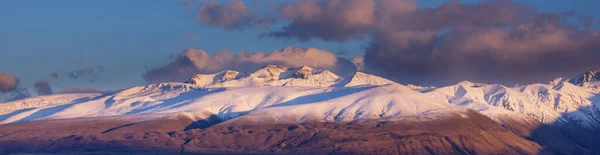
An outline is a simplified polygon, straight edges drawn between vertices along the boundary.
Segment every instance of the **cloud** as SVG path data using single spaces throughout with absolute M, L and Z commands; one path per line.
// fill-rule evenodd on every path
M 596 29 L 591 29 L 598 22 L 593 18 L 573 11 L 541 13 L 523 4 L 509 0 L 497 0 L 483 1 L 473 4 L 464 4 L 457 0 L 452 0 L 434 8 L 419 8 L 416 0 L 302 0 L 283 4 L 275 14 L 280 14 L 279 21 L 281 27 L 274 27 L 266 35 L 274 38 L 293 39 L 304 41 L 315 39 L 337 42 L 360 39 L 368 39 L 364 57 L 352 60 L 364 71 L 375 73 L 405 84 L 445 85 L 464 80 L 509 84 L 520 83 L 545 82 L 559 76 L 569 76 L 591 69 L 600 69 L 600 61 L 595 60 L 600 57 L 600 32 Z
M 33 85 L 37 94 L 40 95 L 48 95 L 53 94 L 52 88 L 51 87 L 47 81 L 40 80 L 40 81 L 35 82 Z
M 16 89 L 19 82 L 18 78 L 15 77 L 7 73 L 0 71 L 0 93 L 4 93 L 13 91 Z
M 252 25 L 258 21 L 258 16 L 249 9 L 242 0 L 232 0 L 222 4 L 215 1 L 210 1 L 201 3 L 197 13 L 196 19 L 211 26 L 222 27 L 229 30 L 234 29 L 240 29 Z
M 92 88 L 80 87 L 74 86 L 72 87 L 68 87 L 62 90 L 59 94 L 64 94 L 81 93 L 100 93 L 104 92 L 100 89 L 96 88 Z
M 403 83 L 432 84 L 441 85 L 450 84 L 462 80 L 471 80 L 483 82 L 508 84 L 523 83 L 545 82 L 559 76 L 571 76 L 587 70 L 600 68 L 600 62 L 594 59 L 600 57 L 600 33 L 595 30 L 584 30 L 560 24 L 560 21 L 553 21 L 554 17 L 540 15 L 534 19 L 503 26 L 467 26 L 454 28 L 447 31 L 434 31 L 434 33 L 402 30 L 376 34 L 375 38 L 367 48 L 365 62 L 368 68 L 375 68 L 384 72 Z
M 305 65 L 311 66 L 320 69 L 327 69 L 339 75 L 345 75 L 357 70 L 350 61 L 336 57 L 333 53 L 315 48 L 301 48 L 287 47 L 281 50 L 268 53 L 263 52 L 247 53 L 241 52 L 234 54 L 229 51 L 225 50 L 212 55 L 202 50 L 194 49 L 189 49 L 183 52 L 172 62 L 164 66 L 150 70 L 142 76 L 149 83 L 155 83 L 171 81 L 184 81 L 197 73 L 214 73 L 229 69 L 234 70 L 252 72 L 260 68 L 270 64 L 275 65 L 282 65 L 290 67 L 299 67 Z
M 374 9 L 376 4 L 374 0 L 330 0 L 326 1 L 303 1 L 295 2 L 282 6 L 282 18 L 290 20 L 292 22 L 279 30 L 271 32 L 267 35 L 273 37 L 294 38 L 299 40 L 306 41 L 314 37 L 318 37 L 327 41 L 343 41 L 349 39 L 359 39 L 365 36 L 371 29 L 375 23 Z
M 12 101 L 21 99 L 26 98 L 31 96 L 27 90 L 26 88 L 20 88 L 19 85 L 19 79 L 16 77 L 10 74 L 0 71 L 0 102 L 8 101 Z
M 359 56 L 355 57 L 349 60 L 356 66 L 356 67 L 358 71 L 361 71 L 365 69 L 364 57 L 362 56 Z

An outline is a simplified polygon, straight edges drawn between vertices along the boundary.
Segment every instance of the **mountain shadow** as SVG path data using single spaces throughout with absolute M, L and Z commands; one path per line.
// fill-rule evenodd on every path
M 597 95 L 590 100 L 594 101 L 594 104 L 589 106 L 578 109 L 577 111 L 564 113 L 556 120 L 568 120 L 568 122 L 557 122 L 549 124 L 541 125 L 532 130 L 529 138 L 539 143 L 544 149 L 538 154 L 600 154 L 600 124 L 598 119 L 600 115 L 600 104 L 597 99 L 600 98 L 600 95 Z M 576 121 L 573 119 L 575 114 L 579 117 L 589 117 L 592 122 Z M 581 112 L 589 113 L 587 114 L 591 116 L 581 116 Z

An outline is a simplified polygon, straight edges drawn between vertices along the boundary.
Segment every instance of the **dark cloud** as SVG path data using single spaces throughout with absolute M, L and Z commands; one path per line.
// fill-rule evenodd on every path
M 64 94 L 81 93 L 100 93 L 104 92 L 102 90 L 97 88 L 93 88 L 79 87 L 74 86 L 72 87 L 68 87 L 62 90 L 59 94 Z
M 365 49 L 365 56 L 352 61 L 365 71 L 384 76 L 403 83 L 434 85 L 443 85 L 465 80 L 510 84 L 519 83 L 544 82 L 558 76 L 565 76 L 592 69 L 600 69 L 600 31 L 591 28 L 598 22 L 594 18 L 571 11 L 566 12 L 544 13 L 537 12 L 529 6 L 509 0 L 496 0 L 484 1 L 474 4 L 464 4 L 457 0 L 452 0 L 434 8 L 418 8 L 416 0 L 303 0 L 283 4 L 278 11 L 280 22 L 285 25 L 268 33 L 267 36 L 305 41 L 316 39 L 339 42 L 368 38 L 370 43 Z
M 320 69 L 327 69 L 339 75 L 346 75 L 356 70 L 353 64 L 347 60 L 338 58 L 331 52 L 313 48 L 299 48 L 287 47 L 279 51 L 274 51 L 270 53 L 261 52 L 249 53 L 242 52 L 235 54 L 225 50 L 212 55 L 202 50 L 193 49 L 189 49 L 183 52 L 172 62 L 164 66 L 150 70 L 142 76 L 149 83 L 153 83 L 179 81 L 184 81 L 198 73 L 214 73 L 229 69 L 234 70 L 251 72 L 270 64 L 275 65 L 282 65 L 290 67 L 299 67 L 305 65 L 311 66 Z
M 37 94 L 40 95 L 49 95 L 53 93 L 52 89 L 48 82 L 46 81 L 41 80 L 36 82 L 33 85 Z
M 245 27 L 249 26 L 255 22 L 256 17 L 246 6 L 242 0 L 232 0 L 222 4 L 215 1 L 210 1 L 202 3 L 199 8 L 197 14 L 196 19 L 204 23 L 208 24 L 212 26 L 222 27 L 226 29 L 236 29 Z
M 13 91 L 16 89 L 19 82 L 18 78 L 15 77 L 7 73 L 0 71 L 0 93 L 4 93 Z
M 575 27 L 562 24 L 564 15 L 556 14 L 539 14 L 528 20 L 516 20 L 512 22 L 498 22 L 494 24 L 471 24 L 451 26 L 443 30 L 430 29 L 410 30 L 387 30 L 374 34 L 374 38 L 366 50 L 365 61 L 367 67 L 404 83 L 444 85 L 454 83 L 461 80 L 472 80 L 482 82 L 511 84 L 522 83 L 545 82 L 559 76 L 571 76 L 583 71 L 600 67 L 600 62 L 595 59 L 600 57 L 600 36 L 597 30 L 582 30 L 580 26 Z M 492 18 L 492 21 L 483 20 L 475 23 L 494 23 L 496 19 Z M 484 7 L 476 5 L 470 7 Z
M 292 22 L 285 26 L 280 30 L 271 32 L 267 35 L 274 37 L 293 38 L 304 41 L 309 40 L 314 37 L 320 38 L 327 41 L 344 41 L 348 39 L 359 39 L 365 36 L 368 32 L 372 31 L 376 20 L 374 17 L 376 4 L 374 0 L 328 0 L 326 1 L 300 1 L 289 4 L 283 5 L 281 9 L 282 18 L 290 20 Z

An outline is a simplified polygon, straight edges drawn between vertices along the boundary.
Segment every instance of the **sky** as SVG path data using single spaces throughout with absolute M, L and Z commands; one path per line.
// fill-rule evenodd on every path
M 160 69 L 172 62 L 178 58 L 180 53 L 190 48 L 201 49 L 212 55 L 224 50 L 229 50 L 234 53 L 241 51 L 247 52 L 269 52 L 290 46 L 304 48 L 312 47 L 328 51 L 341 58 L 350 59 L 359 56 L 365 56 L 365 60 L 373 68 L 385 68 L 371 72 L 394 77 L 393 73 L 413 74 L 412 71 L 393 69 L 389 66 L 410 66 L 410 64 L 387 63 L 385 59 L 377 59 L 372 56 L 383 52 L 369 52 L 364 49 L 371 46 L 373 40 L 381 39 L 376 31 L 380 29 L 364 28 L 350 29 L 365 32 L 360 34 L 352 34 L 341 29 L 340 33 L 352 35 L 366 35 L 366 37 L 351 38 L 345 35 L 335 36 L 315 35 L 303 40 L 298 35 L 278 36 L 264 37 L 264 34 L 294 22 L 309 24 L 322 24 L 299 18 L 300 10 L 293 16 L 282 17 L 284 21 L 271 24 L 268 28 L 257 26 L 243 26 L 232 28 L 217 24 L 211 26 L 210 21 L 198 19 L 200 8 L 208 1 L 190 1 L 194 3 L 186 5 L 184 0 L 105 0 L 101 1 L 83 0 L 57 0 L 53 1 L 35 0 L 0 0 L 0 71 L 7 73 L 19 79 L 19 87 L 28 89 L 33 92 L 35 82 L 40 80 L 48 83 L 55 93 L 70 87 L 97 88 L 103 90 L 116 90 L 149 83 L 149 78 L 143 76 L 154 69 L 158 77 Z M 541 12 L 558 12 L 572 10 L 581 14 L 598 18 L 600 13 L 595 6 L 600 6 L 600 2 L 595 0 L 518 0 L 517 3 L 523 4 Z M 296 1 L 245 0 L 244 4 L 251 10 L 260 13 L 283 14 L 272 10 L 277 6 L 287 4 L 293 5 Z M 449 1 L 445 0 L 421 0 L 417 2 L 419 8 L 436 8 Z M 480 1 L 464 0 L 465 5 L 475 5 Z M 225 4 L 230 1 L 215 1 L 214 3 Z M 557 70 L 538 74 L 540 75 L 547 73 L 562 72 Z M 194 71 L 201 72 L 205 70 L 196 68 Z M 460 68 L 460 70 L 469 70 L 473 68 Z M 509 74 L 517 74 L 511 70 Z M 386 65 L 377 67 L 374 65 Z

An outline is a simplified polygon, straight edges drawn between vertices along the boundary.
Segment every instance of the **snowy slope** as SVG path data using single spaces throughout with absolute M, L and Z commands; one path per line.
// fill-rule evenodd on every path
M 192 84 L 209 88 L 230 87 L 239 87 L 262 86 L 296 86 L 319 87 L 325 87 L 330 86 L 338 82 L 341 78 L 327 70 L 321 71 L 312 69 L 311 67 L 305 66 L 298 68 L 290 68 L 282 66 L 268 65 L 248 75 L 242 75 L 236 71 L 226 71 L 215 74 L 198 74 L 196 75 L 186 82 Z
M 568 82 L 562 82 L 553 84 L 534 84 L 515 87 L 511 87 L 495 84 L 475 84 L 468 82 L 462 82 L 455 85 L 443 87 L 428 91 L 425 94 L 432 97 L 445 100 L 449 103 L 463 107 L 470 108 L 480 112 L 485 115 L 492 117 L 513 112 L 525 115 L 547 124 L 557 122 L 560 124 L 577 124 L 586 127 L 600 127 L 600 108 L 598 107 L 598 95 L 585 88 L 574 85 Z
M 0 110 L 0 124 L 19 122 L 42 119 L 56 119 L 90 117 L 100 117 L 124 115 L 155 114 L 163 116 L 167 114 L 190 113 L 211 114 L 225 120 L 245 115 L 254 122 L 277 123 L 281 122 L 336 121 L 391 120 L 414 118 L 425 120 L 442 118 L 446 116 L 463 113 L 464 109 L 428 97 L 407 87 L 379 77 L 362 73 L 358 73 L 346 78 L 341 78 L 331 72 L 314 70 L 310 67 L 290 68 L 270 65 L 246 76 L 239 76 L 233 71 L 226 71 L 215 74 L 196 75 L 185 83 L 164 83 L 152 85 L 135 87 L 109 94 L 69 95 L 58 95 L 37 97 L 43 99 L 34 105 L 26 104 L 35 101 L 31 99 L 10 102 Z
M 212 74 L 197 74 L 185 83 L 174 82 L 135 87 L 112 93 L 98 94 L 63 94 L 37 97 L 0 104 L 0 124 L 19 122 L 42 119 L 55 119 L 89 117 L 124 116 L 133 116 L 141 114 L 165 116 L 179 114 L 189 115 L 195 119 L 200 119 L 214 115 L 221 119 L 235 121 L 243 116 L 244 121 L 274 123 L 321 121 L 327 122 L 377 120 L 423 120 L 438 119 L 465 112 L 465 108 L 472 109 L 500 122 L 502 117 L 525 121 L 533 119 L 545 123 L 576 124 L 585 127 L 600 127 L 600 110 L 597 106 L 600 100 L 599 94 L 584 85 L 597 81 L 587 80 L 575 86 L 570 79 L 558 79 L 546 84 L 536 84 L 512 87 L 495 84 L 484 84 L 465 81 L 446 87 L 437 87 L 404 86 L 383 78 L 359 72 L 346 77 L 340 77 L 327 70 L 316 70 L 306 66 L 297 68 L 269 65 L 252 73 L 242 73 L 230 70 Z
M 97 117 L 129 114 L 158 114 L 188 112 L 208 112 L 217 116 L 222 119 L 234 118 L 251 112 L 265 114 L 260 116 L 262 120 L 276 120 L 276 122 L 333 121 L 357 121 L 369 119 L 393 119 L 397 117 L 412 116 L 418 116 L 431 111 L 447 109 L 454 109 L 451 105 L 435 100 L 430 99 L 417 92 L 403 86 L 394 84 L 390 85 L 375 86 L 343 87 L 276 87 L 272 86 L 260 87 L 210 88 L 203 89 L 189 84 L 179 83 L 166 83 L 132 88 L 115 94 L 77 99 L 80 101 L 61 104 L 51 104 L 34 107 L 13 108 L 9 111 L 0 114 L 6 117 L 1 120 L 1 124 L 40 119 L 56 119 L 86 117 Z M 22 101 L 16 101 L 8 104 L 17 105 Z M 454 107 L 458 112 L 460 109 Z

